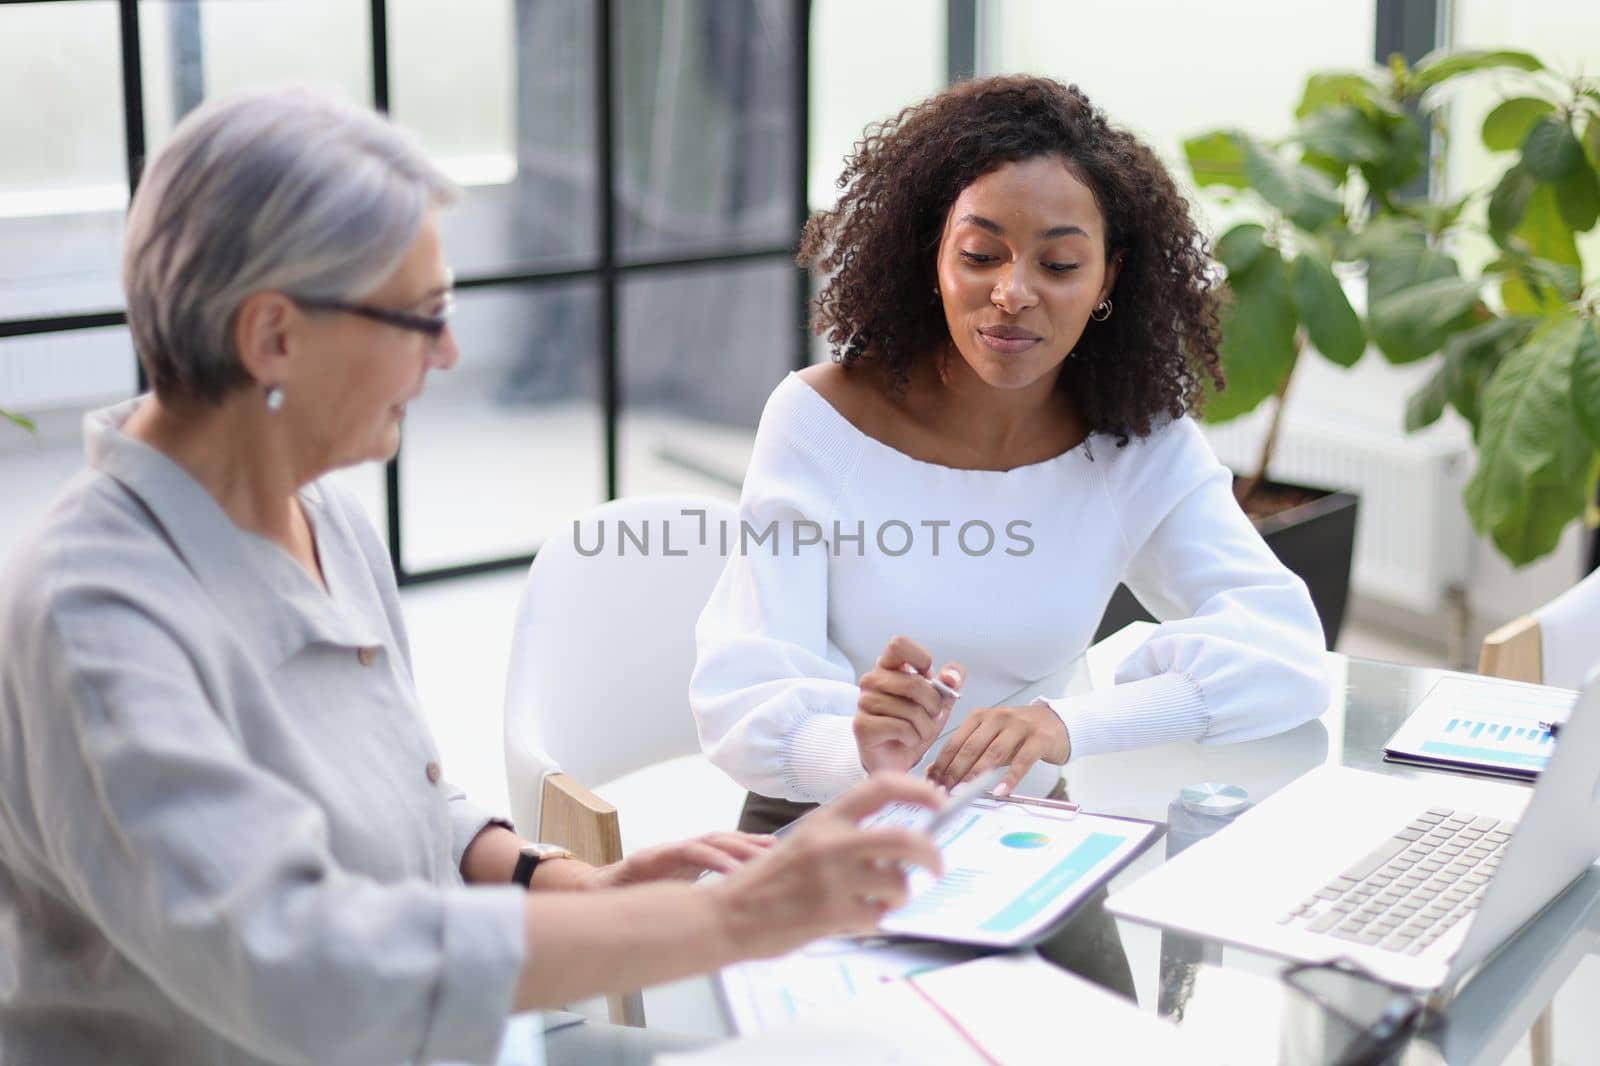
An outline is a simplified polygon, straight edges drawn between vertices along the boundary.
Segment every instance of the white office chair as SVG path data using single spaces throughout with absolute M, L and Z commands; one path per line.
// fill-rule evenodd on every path
M 1600 571 L 1596 571 L 1529 615 L 1506 624 L 1485 637 L 1480 656 L 1479 673 L 1569 688 L 1578 688 L 1590 669 L 1600 663 Z
M 736 507 L 721 499 L 684 495 L 654 495 L 619 499 L 591 510 L 545 541 L 531 567 L 518 611 L 508 681 L 504 722 L 507 777 L 513 817 L 522 835 L 565 846 L 595 865 L 617 861 L 625 853 L 617 806 L 589 790 L 639 797 L 629 808 L 630 821 L 670 818 L 671 829 L 632 838 L 644 844 L 732 827 L 744 793 L 703 757 L 686 696 L 695 659 L 694 625 L 724 565 L 718 523 L 738 527 Z M 612 1021 L 643 1025 L 643 1000 L 636 994 L 611 999 Z M 664 773 L 634 774 L 646 767 L 659 767 Z
M 1600 663 L 1600 571 L 1596 571 L 1538 609 L 1489 633 L 1482 644 L 1478 669 L 1480 674 L 1568 688 L 1578 688 L 1590 670 Z M 1553 1060 L 1553 1012 L 1546 1007 L 1530 1030 L 1530 1060 L 1534 1066 L 1548 1066 Z

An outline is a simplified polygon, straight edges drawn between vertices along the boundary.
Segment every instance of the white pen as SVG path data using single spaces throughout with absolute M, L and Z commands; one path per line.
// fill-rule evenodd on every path
M 904 672 L 923 678 L 929 681 L 941 695 L 952 700 L 959 699 L 961 693 L 937 676 L 925 676 L 911 664 L 905 663 L 902 668 Z

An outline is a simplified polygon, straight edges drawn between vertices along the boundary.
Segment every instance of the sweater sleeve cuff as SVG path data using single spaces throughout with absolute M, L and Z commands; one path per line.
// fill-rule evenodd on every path
M 516 833 L 516 827 L 507 819 L 480 807 L 465 798 L 464 794 L 456 791 L 449 796 L 448 809 L 451 823 L 452 853 L 456 869 L 460 869 L 466 850 L 482 831 L 492 825 L 497 825 Z
M 515 988 L 523 966 L 527 892 L 516 885 L 461 889 L 446 895 L 441 933 L 441 964 L 437 993 L 419 1061 L 493 1061 L 498 1052 L 504 1028 L 514 1005 Z
M 799 720 L 785 739 L 782 759 L 783 775 L 791 798 L 805 802 L 826 802 L 869 776 L 861 763 L 850 717 L 827 713 L 812 713 Z
M 1037 701 L 1046 704 L 1062 719 L 1071 741 L 1069 761 L 1085 756 L 1198 739 L 1205 735 L 1211 722 L 1202 691 L 1193 680 L 1179 673 L 1167 673 L 1071 697 L 1051 698 L 1039 697 Z

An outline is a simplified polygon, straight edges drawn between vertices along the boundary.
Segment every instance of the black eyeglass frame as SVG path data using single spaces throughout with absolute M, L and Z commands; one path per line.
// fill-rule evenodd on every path
M 425 315 L 377 307 L 360 303 L 328 298 L 290 297 L 295 304 L 307 310 L 320 310 L 341 312 L 356 315 L 409 331 L 421 333 L 437 339 L 449 325 L 450 313 L 454 308 L 454 300 L 447 293 L 445 313 L 440 315 Z
M 1348 1027 L 1356 1034 L 1333 1062 L 1331 1066 L 1378 1066 L 1389 1061 L 1409 1040 L 1420 1027 L 1427 1014 L 1427 1001 L 1412 990 L 1383 980 L 1347 955 L 1322 961 L 1299 963 L 1285 968 L 1279 975 L 1282 981 Z M 1313 972 L 1332 972 L 1384 988 L 1390 995 L 1375 1021 L 1356 1019 L 1320 992 L 1299 980 L 1302 975 Z

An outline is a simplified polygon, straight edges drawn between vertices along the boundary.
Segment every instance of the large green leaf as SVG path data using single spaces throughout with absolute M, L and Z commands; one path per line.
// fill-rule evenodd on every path
M 1302 164 L 1323 174 L 1337 186 L 1348 180 L 1349 164 L 1336 158 L 1307 149 L 1302 155 L 1300 160 Z
M 1473 192 L 1455 200 L 1436 201 L 1430 200 L 1397 203 L 1393 206 L 1398 213 L 1414 218 L 1421 222 L 1429 234 L 1437 236 L 1457 223 L 1467 207 L 1476 197 L 1477 193 Z
M 1537 58 L 1525 52 L 1506 50 L 1471 50 L 1451 53 L 1447 52 L 1432 53 L 1420 60 L 1414 69 L 1415 86 L 1419 92 L 1461 74 L 1493 68 L 1509 68 L 1531 71 L 1543 70 L 1543 65 Z
M 1440 418 L 1449 401 L 1456 373 L 1454 366 L 1448 361 L 1442 360 L 1424 384 L 1407 399 L 1404 415 L 1404 427 L 1407 432 L 1413 432 L 1432 424 Z
M 1585 232 L 1592 228 L 1600 217 L 1600 184 L 1596 178 L 1596 173 L 1587 160 L 1580 154 L 1579 160 L 1557 186 L 1556 193 L 1558 211 L 1563 221 L 1572 229 L 1579 232 Z
M 1600 113 L 1590 115 L 1585 128 L 1584 144 L 1591 167 L 1600 173 Z
M 1600 320 L 1591 319 L 1575 352 L 1572 374 L 1572 402 L 1579 424 L 1595 447 L 1600 449 Z
M 1437 420 L 1447 404 L 1453 406 L 1476 429 L 1479 422 L 1479 396 L 1483 383 L 1491 376 L 1506 352 L 1523 342 L 1538 324 L 1539 319 L 1526 316 L 1509 316 L 1490 320 L 1451 336 L 1440 352 L 1439 366 L 1423 387 L 1408 400 L 1405 424 L 1407 431 L 1414 431 Z
M 1507 248 L 1503 255 L 1484 266 L 1484 273 L 1508 275 L 1502 285 L 1502 294 L 1508 309 L 1516 313 L 1541 314 L 1557 310 L 1578 299 L 1581 289 L 1580 271 L 1577 266 L 1535 258 L 1516 248 Z
M 1457 375 L 1451 395 L 1451 404 L 1472 426 L 1475 439 L 1481 423 L 1481 402 L 1483 389 L 1507 353 L 1524 343 L 1544 321 L 1542 317 L 1519 315 L 1508 315 L 1453 336 L 1446 344 L 1444 354 L 1456 361 Z
M 1389 148 L 1387 139 L 1362 110 L 1348 103 L 1317 110 L 1301 120 L 1290 140 L 1303 144 L 1307 152 L 1335 160 L 1347 165 L 1373 162 L 1383 157 Z
M 1327 262 L 1307 250 L 1290 263 L 1290 282 L 1296 308 L 1312 343 L 1326 357 L 1344 367 L 1354 366 L 1366 347 L 1366 337 L 1359 318 L 1351 307 L 1342 286 Z
M 1187 139 L 1182 143 L 1186 158 L 1197 186 L 1221 185 L 1242 189 L 1248 187 L 1243 158 L 1237 135 L 1227 131 L 1215 131 L 1210 133 Z
M 1583 148 L 1566 120 L 1562 116 L 1551 115 L 1540 119 L 1529 133 L 1522 147 L 1522 161 L 1531 174 L 1542 182 L 1559 183 L 1583 159 Z
M 1383 197 L 1402 187 L 1421 172 L 1426 162 L 1426 142 L 1422 128 L 1414 117 L 1407 114 L 1383 116 L 1382 127 L 1386 145 L 1384 153 L 1375 161 L 1361 165 L 1362 174 L 1376 196 Z
M 1427 281 L 1458 277 L 1460 272 L 1455 260 L 1428 240 L 1425 230 L 1413 220 L 1387 219 L 1383 224 L 1370 226 L 1350 248 L 1351 255 L 1365 257 L 1368 262 L 1368 306 Z
M 1504 278 L 1500 287 L 1502 302 L 1509 313 L 1521 315 L 1543 315 L 1558 308 L 1552 306 L 1548 289 L 1536 284 L 1531 284 L 1522 274 L 1511 274 Z
M 1491 111 L 1483 122 L 1481 134 L 1484 145 L 1492 151 L 1509 151 L 1521 147 L 1535 124 L 1554 109 L 1554 105 L 1543 99 L 1527 97 L 1517 97 L 1502 102 Z
M 1230 278 L 1243 274 L 1256 262 L 1266 248 L 1264 227 L 1255 223 L 1243 223 L 1231 229 L 1215 242 L 1214 256 L 1227 270 Z
M 1534 189 L 1522 219 L 1513 230 L 1513 236 L 1532 257 L 1575 266 L 1582 266 L 1573 231 L 1562 217 L 1554 187 L 1540 182 Z
M 1355 72 L 1319 72 L 1311 75 L 1308 79 L 1299 104 L 1295 111 L 1295 118 L 1302 119 L 1320 109 L 1336 105 L 1370 101 L 1378 88 L 1367 75 Z
M 1476 529 L 1491 536 L 1501 552 L 1518 566 L 1552 551 L 1564 527 L 1584 509 L 1587 473 L 1593 449 L 1575 422 L 1570 394 L 1574 354 L 1587 323 L 1573 315 L 1551 316 L 1526 342 L 1508 353 L 1482 392 L 1482 423 L 1478 441 L 1478 466 L 1463 495 Z
M 1515 228 L 1525 215 L 1537 183 L 1524 164 L 1520 162 L 1507 170 L 1495 187 L 1488 204 L 1487 215 L 1490 231 L 1498 240 Z
M 1409 363 L 1438 351 L 1452 333 L 1459 332 L 1472 324 L 1472 311 L 1479 301 L 1480 281 L 1476 278 L 1442 277 L 1391 293 L 1372 302 L 1368 313 L 1373 339 L 1392 363 Z
M 1240 135 L 1237 140 L 1243 156 L 1245 173 L 1251 187 L 1301 229 L 1314 232 L 1342 216 L 1343 208 L 1333 182 L 1324 174 L 1313 168 L 1280 157 L 1248 136 Z
M 1276 248 L 1265 248 L 1249 270 L 1228 282 L 1233 298 L 1223 309 L 1221 355 L 1228 387 L 1208 398 L 1204 415 L 1211 421 L 1225 421 L 1254 409 L 1265 398 L 1274 394 L 1289 372 L 1294 360 L 1297 322 L 1285 263 Z

